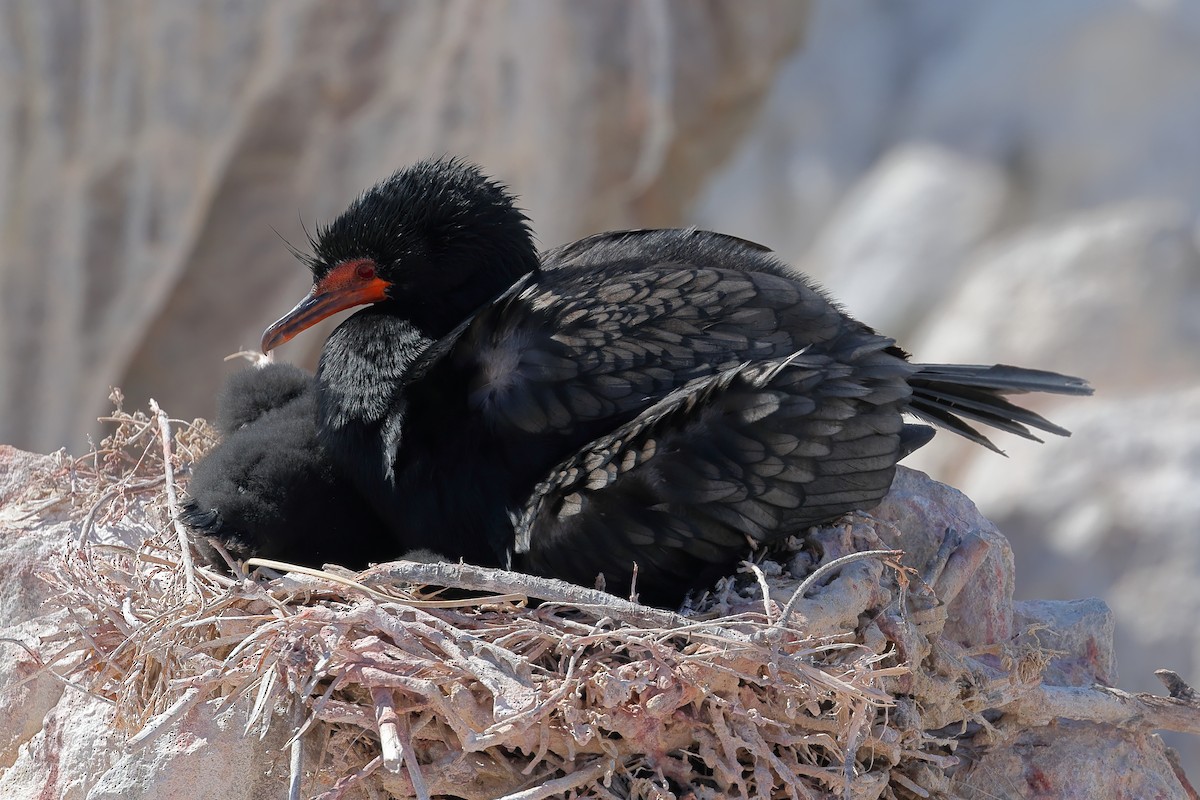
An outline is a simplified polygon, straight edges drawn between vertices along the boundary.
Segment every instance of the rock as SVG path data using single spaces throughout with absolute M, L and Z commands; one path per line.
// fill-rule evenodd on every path
M 217 713 L 215 706 L 203 706 L 169 728 L 146 749 L 125 753 L 127 734 L 113 729 L 113 704 L 68 685 L 59 677 L 79 661 L 80 648 L 61 639 L 63 629 L 73 627 L 69 613 L 54 602 L 58 590 L 46 580 L 65 544 L 78 538 L 84 511 L 72 511 L 69 499 L 54 495 L 48 475 L 66 469 L 63 460 L 0 446 L 0 621 L 0 776 L 0 797 L 18 800 L 51 797 L 73 800 L 109 798 L 257 798 L 284 795 L 278 769 L 273 773 L 263 767 L 281 756 L 281 732 L 263 739 L 245 736 L 245 709 Z M 149 533 L 140 504 L 126 505 L 126 515 L 92 531 L 96 541 L 114 543 L 144 538 Z
M 923 361 L 974 363 L 982 359 L 1064 371 L 1088 377 L 1100 394 L 1138 394 L 1153 386 L 1157 390 L 1196 385 L 1200 378 L 1200 318 L 1193 310 L 1200 306 L 1200 258 L 1189 213 L 1183 207 L 1155 202 L 1141 202 L 1095 210 L 994 243 L 964 268 L 955 288 L 908 346 Z M 1073 399 L 1062 406 L 1072 408 L 1081 402 Z
M 1054 653 L 1042 678 L 1047 683 L 1060 686 L 1088 686 L 1095 683 L 1113 687 L 1117 681 L 1117 664 L 1114 649 L 1115 620 L 1112 612 L 1104 602 L 1096 598 L 1071 601 L 1035 600 L 1014 602 L 1014 627 L 1017 631 L 1028 632 L 1045 648 Z
M 0 796 L 14 800 L 39 800 L 50 797 L 72 800 L 88 799 L 99 778 L 119 759 L 125 736 L 112 729 L 113 706 L 99 698 L 69 688 L 43 718 L 38 730 L 21 745 L 14 763 L 0 774 Z M 216 784 L 219 772 L 215 772 L 197 787 Z M 141 797 L 145 795 L 130 794 L 126 797 Z
M 1200 673 L 1200 645 L 1190 621 L 1200 617 L 1200 590 L 1194 577 L 1200 573 L 1200 557 L 1196 545 L 1196 522 L 1200 514 L 1200 389 L 1190 388 L 1142 397 L 1097 397 L 1056 411 L 1055 418 L 1074 432 L 1071 438 L 1051 446 L 1014 448 L 1013 459 L 976 459 L 966 468 L 958 481 L 1012 538 L 1022 596 L 1064 599 L 1084 595 L 1103 595 L 1111 603 L 1115 619 L 1117 650 L 1127 685 L 1145 692 L 1159 688 L 1152 671 L 1169 666 L 1194 682 Z M 1189 764 L 1200 763 L 1200 746 L 1192 739 L 1170 738 Z
M 1147 619 L 1136 623 L 1138 637 L 1162 636 L 1173 627 L 1169 617 L 1182 608 L 1200 614 L 1200 595 L 1179 594 L 1179 583 L 1200 569 L 1193 533 L 1194 521 L 1200 517 L 1200 496 L 1193 489 L 1200 481 L 1200 390 L 1192 388 L 1147 398 L 1097 397 L 1086 403 L 1060 409 L 1056 416 L 1074 432 L 1070 439 L 1055 442 L 1053 447 L 1029 447 L 1019 454 L 1021 470 L 1002 459 L 977 460 L 964 473 L 960 482 L 1017 541 L 1017 562 L 1025 587 L 1043 595 L 1084 594 L 1117 586 L 1116 610 L 1143 608 L 1161 591 L 1162 629 Z M 1087 570 L 1070 570 L 1062 559 L 1087 558 Z M 1045 526 L 1045 530 L 1033 530 L 1031 520 Z M 1157 570 L 1157 576 L 1146 582 L 1150 569 Z
M 904 54 L 912 81 L 897 81 L 897 91 L 906 98 L 896 126 L 899 139 L 938 142 L 1005 165 L 1020 179 L 1014 214 L 1018 220 L 1051 220 L 1070 211 L 1150 196 L 1200 208 L 1200 142 L 1184 132 L 1200 125 L 1200 97 L 1195 90 L 1200 64 L 1200 9 L 1192 3 L 1139 4 L 1118 0 L 1069 0 L 1052 4 L 1027 1 L 966 6 L 944 19 L 941 4 L 926 1 L 910 5 L 895 29 L 911 46 Z
M 32 509 L 44 504 L 48 499 L 41 495 L 45 475 L 59 467 L 54 457 L 23 452 L 10 446 L 0 445 L 0 619 L 6 627 L 19 625 L 44 613 L 44 604 L 52 596 L 52 590 L 39 576 L 52 556 L 57 552 L 72 527 L 63 519 L 52 517 L 57 523 L 45 524 L 46 515 L 36 515 Z M 48 502 L 58 503 L 53 497 Z
M 0 518 L 8 522 L 16 521 L 26 514 L 25 509 L 18 509 L 17 504 L 26 499 L 33 499 L 28 496 L 36 489 L 36 477 L 56 468 L 54 457 L 25 452 L 7 444 L 0 444 L 0 514 L 5 515 Z
M 930 146 L 901 146 L 888 153 L 862 180 L 852 187 L 822 230 L 803 267 L 810 274 L 823 277 L 824 285 L 853 315 L 903 342 L 908 340 L 950 292 L 962 262 L 999 222 L 1006 192 L 1005 177 L 994 165 Z
M 180 797 L 200 800 L 251 800 L 287 796 L 287 734 L 277 725 L 263 737 L 245 734 L 246 712 L 244 707 L 218 711 L 215 704 L 205 704 L 196 708 L 142 750 L 135 750 L 116 759 L 98 778 L 87 794 L 88 800 L 122 800 L 133 797 L 149 800 L 175 800 Z
M 0 727 L 0 769 L 8 769 L 17 761 L 20 748 L 41 731 L 47 714 L 60 702 L 66 685 L 60 679 L 46 670 L 39 655 L 42 650 L 42 637 L 48 637 L 63 627 L 65 614 L 60 613 L 0 628 L 0 696 L 0 718 L 5 722 Z
M 40 576 L 72 530 L 69 522 L 46 523 L 45 516 L 32 510 L 40 506 L 45 513 L 57 501 L 43 495 L 44 476 L 59 464 L 53 456 L 41 456 L 0 444 L 0 635 L 0 719 L 6 720 L 0 730 L 0 767 L 11 768 L 18 758 L 18 749 L 42 729 L 44 716 L 58 703 L 65 685 L 46 671 L 40 658 L 41 638 L 62 627 L 63 614 L 46 615 L 46 604 L 55 592 Z
M 0 94 L 0 167 L 5 244 L 0 260 L 0 441 L 41 449 L 81 445 L 113 384 L 140 407 L 150 395 L 185 418 L 208 414 L 229 353 L 256 346 L 261 330 L 307 290 L 309 279 L 274 233 L 303 244 L 301 222 L 327 221 L 361 191 L 401 166 L 432 154 L 455 153 L 480 161 L 521 195 L 546 246 L 606 228 L 681 223 L 684 207 L 748 126 L 778 67 L 801 39 L 807 3 L 769 0 L 753 14 L 731 13 L 724 5 L 623 2 L 539 5 L 520 2 L 426 4 L 355 0 L 340 5 L 279 1 L 212 8 L 134 0 L 126 5 L 89 8 L 53 3 L 11 4 L 0 9 L 0 38 L 0 61 L 9 91 Z M 281 355 L 311 365 L 324 337 L 318 331 Z
M 1176 776 L 1159 738 L 1155 735 L 1131 733 L 1093 724 L 1063 722 L 1050 727 L 1031 730 L 1021 736 L 1008 747 L 994 749 L 967 764 L 950 785 L 955 796 L 967 798 L 990 798 L 998 795 L 1008 800 L 1095 800 L 1099 798 L 1154 798 L 1164 800 L 1192 800 L 1196 796 Z
M 15 800 L 55 797 L 64 800 L 183 800 L 256 800 L 287 795 L 287 764 L 286 735 L 277 728 L 264 738 L 244 733 L 245 708 L 216 712 L 216 704 L 200 705 L 145 746 L 126 750 L 126 734 L 112 729 L 112 704 L 70 688 L 46 716 L 40 730 L 23 745 L 15 763 L 0 775 L 0 795 Z
M 799 264 L 829 217 L 852 186 L 859 182 L 892 143 L 897 90 L 896 74 L 912 43 L 903 41 L 896 25 L 899 6 L 851 0 L 814 4 L 805 43 L 783 65 L 755 124 L 695 199 L 690 216 L 698 226 L 742 236 L 775 249 L 788 263 Z
M 922 360 L 995 361 L 1050 368 L 1087 376 L 1098 389 L 1093 398 L 1038 398 L 1038 410 L 1073 432 L 1070 440 L 1049 436 L 1043 446 L 1006 436 L 997 442 L 1012 458 L 1004 459 L 943 434 L 905 462 L 962 487 L 1014 542 L 1022 598 L 1102 596 L 1114 606 L 1119 657 L 1132 687 L 1147 691 L 1157 688 L 1152 671 L 1169 663 L 1190 676 L 1200 674 L 1200 644 L 1194 634 L 1179 635 L 1180 614 L 1200 614 L 1200 596 L 1193 577 L 1200 571 L 1193 540 L 1194 522 L 1200 512 L 1194 487 L 1200 484 L 1200 397 L 1193 387 L 1200 383 L 1200 324 L 1200 260 L 1191 223 L 1180 206 L 1147 202 L 1100 209 L 995 243 L 973 260 L 956 290 L 911 346 Z M 1173 740 L 1183 751 L 1188 764 L 1200 764 L 1200 750 L 1193 741 Z
M 820 237 L 830 214 L 878 163 L 911 146 L 937 146 L 1002 171 L 1011 190 L 1004 221 L 1009 229 L 1045 223 L 1084 209 L 1149 197 L 1200 210 L 1200 141 L 1187 133 L 1200 127 L 1200 7 L 1190 3 L 1133 3 L 1126 0 L 1068 0 L 1051 4 L 1028 0 L 996 4 L 946 4 L 928 0 L 898 4 L 849 0 L 815 5 L 805 45 L 785 65 L 757 124 L 696 201 L 696 219 L 773 246 L 796 260 Z
M 871 516 L 890 524 L 901 534 L 893 538 L 881 532 L 884 541 L 905 551 L 905 563 L 914 567 L 932 562 L 949 531 L 971 540 L 978 546 L 965 548 L 964 552 L 977 551 L 974 561 L 955 589 L 950 604 L 946 635 L 963 646 L 974 647 L 1006 641 L 1013 636 L 1012 606 L 1014 569 L 1012 548 L 994 525 L 980 514 L 974 503 L 964 494 L 917 471 L 899 467 L 891 490 L 881 505 L 869 512 Z M 938 596 L 945 598 L 945 589 Z
M 1155 203 L 1139 203 L 1093 211 L 992 244 L 967 265 L 955 289 L 907 346 L 926 362 L 1005 363 L 1055 370 L 1086 377 L 1096 389 L 1098 398 L 1038 396 L 1029 398 L 1028 405 L 1071 430 L 1073 426 L 1064 420 L 1114 394 L 1129 396 L 1193 386 L 1200 381 L 1200 319 L 1192 310 L 1200 305 L 1200 257 L 1191 226 L 1180 207 Z M 961 486 L 993 516 L 999 488 L 1024 471 L 957 437 L 941 435 L 905 462 Z M 1076 431 L 1070 444 L 1050 435 L 1044 448 L 1002 433 L 995 441 L 1021 465 L 1073 451 L 1087 434 Z M 1072 487 L 1084 494 L 1052 500 L 1044 490 L 1011 496 L 1085 508 L 1105 498 L 1088 497 L 1095 489 L 1079 482 Z M 989 475 L 988 482 L 968 479 L 966 473 L 976 468 Z M 1086 469 L 1086 460 L 1072 460 L 1073 469 Z M 1105 590 L 1101 585 L 1081 592 L 1094 595 Z M 1149 306 L 1160 310 L 1150 319 L 1143 311 Z

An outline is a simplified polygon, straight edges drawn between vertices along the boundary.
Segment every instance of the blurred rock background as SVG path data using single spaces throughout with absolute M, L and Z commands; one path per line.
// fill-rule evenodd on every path
M 1150 670 L 1165 665 L 1200 683 L 1200 4 L 1192 0 L 1025 0 L 947 3 L 931 0 L 544 2 L 536 0 L 202 2 L 13 0 L 0 6 L 0 441 L 35 450 L 83 450 L 114 384 L 137 406 L 152 395 L 176 416 L 208 415 L 230 352 L 256 346 L 261 330 L 306 292 L 308 279 L 279 238 L 304 246 L 303 226 L 329 219 L 364 187 L 414 159 L 447 151 L 477 160 L 519 192 L 545 246 L 607 228 L 698 224 L 761 241 L 818 278 L 856 315 L 894 336 L 924 361 L 1011 362 L 1088 376 L 1098 396 L 1038 405 L 1076 435 L 1040 446 L 1005 440 L 1010 460 L 942 438 L 909 462 L 962 489 L 1014 540 L 1020 597 L 1103 597 L 1116 610 L 1122 688 L 1157 689 Z M 280 357 L 312 366 L 324 336 L 317 334 L 285 346 Z M 1180 742 L 1195 774 L 1200 758 L 1195 742 Z

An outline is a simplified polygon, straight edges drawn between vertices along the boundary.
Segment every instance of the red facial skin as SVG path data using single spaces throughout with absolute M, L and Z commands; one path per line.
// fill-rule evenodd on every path
M 266 353 L 291 339 L 299 333 L 320 321 L 340 311 L 362 305 L 380 302 L 386 299 L 389 282 L 377 276 L 375 262 L 368 258 L 347 260 L 334 266 L 294 308 L 266 329 L 261 340 L 262 351 Z

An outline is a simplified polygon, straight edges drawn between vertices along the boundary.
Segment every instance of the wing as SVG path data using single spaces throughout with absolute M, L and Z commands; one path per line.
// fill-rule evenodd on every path
M 683 384 L 745 363 L 783 357 L 806 347 L 850 364 L 860 350 L 875 351 L 893 344 L 845 317 L 820 291 L 784 268 L 760 248 L 737 239 L 696 231 L 649 231 L 602 235 L 546 254 L 545 270 L 478 313 L 444 354 L 445 366 L 462 374 L 470 411 L 483 417 L 489 430 L 501 437 L 525 438 L 532 434 L 555 435 L 576 446 L 630 419 Z M 624 246 L 631 237 L 638 239 L 636 248 Z
M 850 510 L 875 505 L 889 489 L 901 446 L 901 409 L 908 399 L 907 367 L 881 351 L 854 368 L 826 356 L 806 353 L 760 363 L 742 365 L 695 380 L 658 401 L 633 420 L 570 456 L 539 485 L 515 521 L 517 560 L 524 569 L 591 585 L 602 572 L 607 588 L 620 594 L 628 589 L 636 562 L 638 591 L 647 602 L 676 606 L 686 591 L 724 573 L 749 551 L 749 542 L 765 543 Z
M 624 247 L 633 245 L 640 248 L 655 247 L 665 242 L 665 246 L 675 250 L 689 246 L 711 252 L 725 250 L 734 258 L 751 251 L 760 254 L 769 254 L 773 252 L 769 247 L 749 240 L 721 233 L 690 228 L 686 229 L 636 229 L 602 232 L 544 252 L 539 256 L 544 268 L 552 269 L 564 266 L 577 267 L 582 265 L 619 259 Z M 791 270 L 780 265 L 784 274 L 792 274 Z

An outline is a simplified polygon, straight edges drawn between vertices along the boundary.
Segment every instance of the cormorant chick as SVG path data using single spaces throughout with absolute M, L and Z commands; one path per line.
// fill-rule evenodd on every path
M 349 482 L 341 478 L 315 435 L 315 389 L 312 376 L 292 365 L 270 364 L 237 372 L 227 382 L 219 396 L 216 425 L 225 438 L 195 466 L 179 519 L 193 531 L 221 542 L 231 554 L 243 559 L 254 555 L 318 568 L 328 562 L 359 570 L 370 562 L 392 559 L 403 549 Z M 201 551 L 214 565 L 223 563 L 200 536 L 196 538 Z
M 216 414 L 213 424 L 222 436 L 226 437 L 256 421 L 266 413 L 290 405 L 292 401 L 313 390 L 313 376 L 298 367 L 284 364 L 269 363 L 255 368 L 244 369 L 229 376 L 218 393 Z

